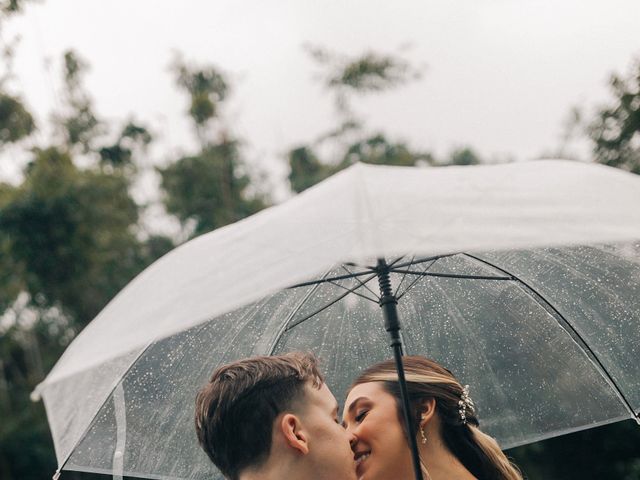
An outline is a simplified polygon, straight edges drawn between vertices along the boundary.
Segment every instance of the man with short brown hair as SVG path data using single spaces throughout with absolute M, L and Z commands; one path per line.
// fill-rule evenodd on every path
M 353 437 L 344 430 L 338 420 L 338 404 L 323 380 L 314 355 L 301 353 L 292 353 L 287 355 L 255 357 L 225 365 L 215 370 L 208 384 L 201 389 L 196 398 L 195 424 L 199 442 L 212 461 L 229 480 L 356 480 L 355 465 L 351 444 Z

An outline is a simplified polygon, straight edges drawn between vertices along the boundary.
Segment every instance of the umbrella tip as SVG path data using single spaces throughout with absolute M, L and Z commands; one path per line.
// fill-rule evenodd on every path
M 639 426 L 640 426 L 640 413 L 635 413 L 634 415 L 634 419 Z

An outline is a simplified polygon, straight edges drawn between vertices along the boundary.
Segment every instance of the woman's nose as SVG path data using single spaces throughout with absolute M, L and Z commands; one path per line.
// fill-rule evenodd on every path
M 352 449 L 353 451 L 358 441 L 358 440 L 357 436 L 352 432 L 348 432 L 350 437 L 349 440 L 350 445 Z

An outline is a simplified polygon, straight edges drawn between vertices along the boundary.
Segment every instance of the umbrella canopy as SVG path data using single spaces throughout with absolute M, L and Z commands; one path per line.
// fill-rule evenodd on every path
M 285 203 L 195 239 L 172 251 L 138 276 L 78 336 L 34 394 L 43 396 L 60 466 L 68 469 L 154 478 L 210 478 L 216 471 L 197 445 L 192 421 L 194 394 L 217 365 L 251 355 L 310 349 L 322 358 L 329 385 L 339 399 L 355 375 L 367 365 L 390 356 L 375 293 L 375 275 L 369 267 L 382 255 L 392 267 L 392 285 L 400 300 L 398 306 L 407 353 L 431 356 L 449 368 L 465 383 L 470 384 L 484 430 L 496 437 L 504 448 L 635 415 L 640 408 L 640 369 L 636 366 L 640 343 L 638 301 L 640 290 L 640 177 L 603 166 L 559 160 L 495 166 L 412 168 L 355 165 Z M 327 282 L 294 288 L 285 287 L 320 278 Z

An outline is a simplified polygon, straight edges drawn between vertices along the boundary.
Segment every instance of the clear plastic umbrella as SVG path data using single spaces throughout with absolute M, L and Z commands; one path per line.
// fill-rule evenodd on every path
M 125 288 L 74 341 L 34 394 L 44 398 L 60 468 L 147 478 L 221 478 L 197 444 L 193 424 L 194 395 L 217 365 L 251 355 L 310 349 L 321 358 L 329 385 L 340 400 L 353 377 L 365 366 L 391 356 L 378 302 L 377 258 L 384 257 L 389 266 L 392 292 L 396 295 L 406 352 L 426 355 L 449 367 L 463 383 L 470 384 L 483 428 L 506 448 L 625 418 L 637 418 L 640 407 L 640 316 L 638 305 L 640 289 L 640 177 L 602 166 L 558 160 L 509 165 L 418 169 L 356 165 L 283 204 L 186 243 L 152 265 Z

